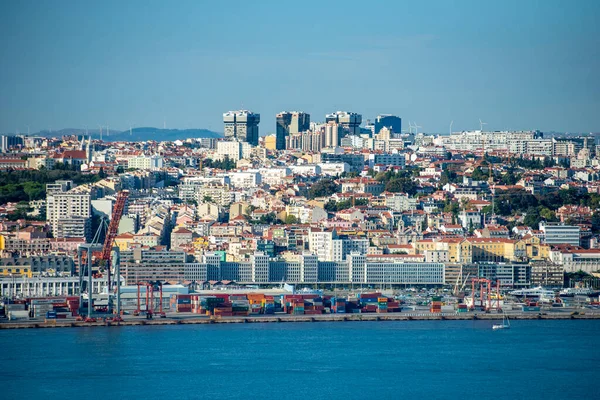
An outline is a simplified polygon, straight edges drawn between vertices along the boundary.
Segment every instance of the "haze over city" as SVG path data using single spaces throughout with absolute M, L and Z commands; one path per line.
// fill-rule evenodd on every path
M 599 102 L 600 32 L 597 22 L 599 1 L 512 1 L 499 3 L 470 1 L 450 2 L 341 2 L 179 2 L 176 10 L 166 3 L 137 1 L 92 3 L 38 1 L 34 2 L 4 2 L 0 7 L 0 88 L 0 133 L 11 133 L 66 128 L 97 128 L 100 124 L 123 130 L 135 125 L 175 128 L 204 128 L 223 133 L 222 114 L 228 110 L 246 108 L 262 114 L 261 136 L 275 131 L 275 114 L 282 110 L 303 110 L 311 113 L 314 121 L 323 120 L 326 113 L 338 110 L 355 111 L 372 120 L 378 113 L 392 113 L 419 124 L 425 132 L 448 132 L 450 120 L 454 130 L 478 129 L 479 118 L 488 123 L 487 129 L 532 129 L 567 132 L 598 132 L 600 124 Z

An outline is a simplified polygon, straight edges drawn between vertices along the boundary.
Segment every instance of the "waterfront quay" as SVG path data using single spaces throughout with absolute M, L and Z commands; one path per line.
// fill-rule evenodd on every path
M 272 315 L 259 315 L 235 317 L 226 317 L 204 316 L 188 313 L 170 313 L 164 318 L 149 320 L 144 317 L 129 317 L 117 322 L 99 320 L 89 323 L 77 321 L 73 319 L 59 320 L 30 320 L 4 321 L 0 323 L 0 329 L 51 328 L 90 327 L 153 326 L 192 324 L 272 323 L 315 322 L 406 321 L 437 321 L 450 320 L 457 321 L 486 320 L 493 321 L 502 319 L 504 314 L 498 313 L 471 312 L 467 313 L 433 313 L 425 311 L 412 311 L 392 314 L 334 314 L 312 315 L 291 315 L 283 313 Z M 518 312 L 506 313 L 511 320 L 579 320 L 600 319 L 600 310 L 592 310 L 586 309 L 585 311 L 565 310 L 534 313 L 526 312 Z

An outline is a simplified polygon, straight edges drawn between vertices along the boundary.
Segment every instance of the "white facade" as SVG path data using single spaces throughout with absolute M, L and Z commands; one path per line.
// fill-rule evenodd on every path
M 217 141 L 217 154 L 218 158 L 222 160 L 227 157 L 231 160 L 236 162 L 243 158 L 250 158 L 252 149 L 251 145 L 249 143 L 236 141 Z
M 82 228 L 76 232 L 84 232 L 87 221 L 91 216 L 91 196 L 88 194 L 57 193 L 53 195 L 47 196 L 46 203 L 46 217 L 49 224 L 51 225 L 54 238 L 75 237 L 77 236 L 70 236 L 70 226 L 65 226 L 71 222 L 76 223 Z M 63 229 L 60 228 L 63 223 Z
M 234 172 L 228 174 L 230 182 L 233 187 L 240 188 L 251 188 L 256 187 L 261 184 L 262 180 L 261 178 L 261 174 L 257 172 Z
M 350 165 L 344 162 L 342 163 L 322 163 L 318 164 L 321 170 L 321 174 L 324 175 L 331 176 L 340 175 L 345 172 L 347 173 L 351 171 Z
M 149 170 L 161 170 L 164 166 L 164 160 L 162 156 L 154 155 L 152 156 L 141 156 L 135 157 L 128 159 L 128 168 L 136 169 Z
M 567 244 L 576 246 L 580 246 L 580 227 L 576 226 L 566 225 L 558 223 L 545 223 L 541 222 L 539 226 L 544 235 L 544 242 L 547 244 Z

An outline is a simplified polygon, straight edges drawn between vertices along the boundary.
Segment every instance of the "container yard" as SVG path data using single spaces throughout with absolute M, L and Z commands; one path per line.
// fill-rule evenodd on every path
M 273 289 L 258 291 L 240 290 L 236 291 L 208 290 L 191 293 L 184 286 L 174 285 L 157 292 L 146 286 L 124 287 L 121 296 L 121 315 L 108 314 L 102 293 L 93 299 L 92 318 L 84 318 L 79 315 L 87 315 L 88 300 L 84 298 L 82 305 L 78 296 L 19 299 L 0 306 L 0 328 L 29 327 L 88 326 L 154 324 L 280 322 L 392 320 L 489 319 L 502 319 L 502 313 L 507 313 L 511 319 L 567 319 L 600 318 L 600 304 L 597 298 L 559 299 L 555 302 L 521 299 L 507 295 L 498 300 L 483 296 L 458 296 L 439 290 L 421 290 L 353 292 L 349 291 L 329 293 L 318 291 L 297 292 Z

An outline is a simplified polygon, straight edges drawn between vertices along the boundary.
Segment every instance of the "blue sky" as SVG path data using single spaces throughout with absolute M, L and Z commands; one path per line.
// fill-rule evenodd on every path
M 324 114 L 339 109 L 361 113 L 364 120 L 380 113 L 392 113 L 420 124 L 425 132 L 447 132 L 452 119 L 454 130 L 479 128 L 479 117 L 492 129 L 534 129 L 579 132 L 600 132 L 600 1 L 402 1 L 177 1 L 113 1 L 94 2 L 37 0 L 0 2 L 0 132 L 8 132 L 75 127 L 126 129 L 130 126 L 162 126 L 165 119 L 168 128 L 207 128 L 222 132 L 222 112 L 243 107 L 261 113 L 261 134 L 274 131 L 276 113 L 283 110 L 309 111 L 312 121 L 324 120 Z

